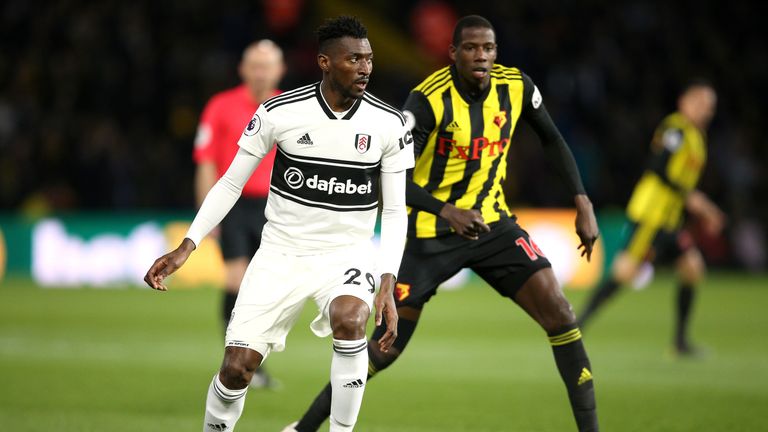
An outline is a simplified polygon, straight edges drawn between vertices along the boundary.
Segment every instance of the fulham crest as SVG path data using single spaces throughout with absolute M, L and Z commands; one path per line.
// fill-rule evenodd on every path
M 365 153 L 369 150 L 370 146 L 371 136 L 367 134 L 357 134 L 355 140 L 355 147 L 357 151 L 361 154 Z

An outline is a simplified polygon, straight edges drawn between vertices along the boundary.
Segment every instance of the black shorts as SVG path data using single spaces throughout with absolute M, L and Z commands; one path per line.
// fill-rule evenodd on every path
M 220 224 L 220 245 L 224 261 L 244 257 L 250 259 L 254 254 L 260 245 L 262 230 L 266 220 L 265 214 L 266 198 L 257 198 L 241 197 Z
M 541 269 L 551 267 L 550 263 L 531 241 L 527 233 L 512 219 L 504 219 L 491 225 L 491 232 L 481 235 L 479 240 L 474 241 L 464 239 L 455 234 L 433 239 L 409 239 L 405 249 L 395 289 L 396 307 L 409 306 L 421 309 L 437 291 L 438 286 L 464 268 L 470 268 L 501 295 L 512 299 L 531 275 Z
M 623 249 L 637 261 L 647 261 L 651 262 L 660 261 L 668 261 L 676 259 L 695 246 L 693 238 L 689 231 L 682 229 L 672 231 L 656 228 L 654 225 L 629 221 L 625 227 L 627 238 Z

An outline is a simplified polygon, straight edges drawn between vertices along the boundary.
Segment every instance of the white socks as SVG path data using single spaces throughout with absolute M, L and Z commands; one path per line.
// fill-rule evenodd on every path
M 206 400 L 206 409 L 203 427 L 203 432 L 229 432 L 233 430 L 243 410 L 247 387 L 239 390 L 231 390 L 226 388 L 220 381 L 218 371 L 212 381 L 209 387 Z
M 361 407 L 367 377 L 368 365 L 367 340 L 361 339 L 352 341 L 333 339 L 333 355 L 331 365 L 331 376 L 332 394 L 330 420 L 330 432 L 349 432 L 353 430 Z M 203 427 L 203 432 L 232 432 L 243 410 L 247 387 L 239 390 L 232 390 L 225 387 L 221 382 L 217 373 L 214 377 L 209 387 L 206 400 L 206 409 Z
M 366 339 L 352 340 L 343 340 L 333 339 L 333 347 L 334 351 L 331 366 L 331 374 L 332 396 L 330 418 L 330 432 L 345 432 L 352 431 L 357 420 L 362 402 L 368 369 L 368 362 L 367 343 Z

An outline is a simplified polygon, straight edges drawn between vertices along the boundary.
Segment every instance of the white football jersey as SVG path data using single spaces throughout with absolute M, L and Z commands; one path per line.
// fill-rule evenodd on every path
M 278 146 L 271 177 L 270 191 L 265 213 L 267 221 L 262 234 L 262 244 L 292 254 L 312 254 L 368 240 L 373 237 L 378 207 L 380 172 L 398 172 L 414 167 L 413 141 L 401 112 L 367 93 L 356 101 L 340 120 L 328 106 L 320 93 L 320 82 L 283 93 L 264 102 L 247 125 L 238 143 L 240 147 L 261 158 L 274 146 Z

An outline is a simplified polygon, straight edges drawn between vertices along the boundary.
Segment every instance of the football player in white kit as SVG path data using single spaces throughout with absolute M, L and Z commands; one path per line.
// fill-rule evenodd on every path
M 365 27 L 354 17 L 339 17 L 327 21 L 318 30 L 319 48 L 318 63 L 324 76 L 321 82 L 286 92 L 263 103 L 247 125 L 238 143 L 240 148 L 228 170 L 207 195 L 180 247 L 156 260 L 144 279 L 154 289 L 166 291 L 163 279 L 180 267 L 206 234 L 220 222 L 238 198 L 243 186 L 262 158 L 275 144 L 277 148 L 261 245 L 247 269 L 226 334 L 224 362 L 208 388 L 203 431 L 232 431 L 241 414 L 250 377 L 272 350 L 284 350 L 286 337 L 307 299 L 314 300 L 320 312 L 310 327 L 317 336 L 333 335 L 331 432 L 354 430 L 366 382 L 368 360 L 365 328 L 373 304 L 377 326 L 386 318 L 387 334 L 379 340 L 380 349 L 387 351 L 396 338 L 397 316 L 392 293 L 406 237 L 405 170 L 414 167 L 412 138 L 401 113 L 365 91 L 372 69 L 372 52 Z M 378 255 L 371 246 L 380 195 L 382 199 L 381 242 Z M 374 298 L 375 286 L 374 274 L 381 274 L 379 293 Z

